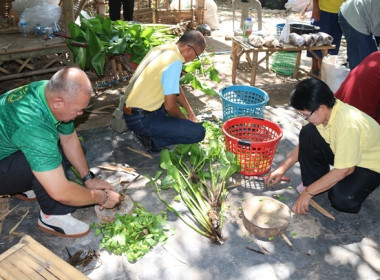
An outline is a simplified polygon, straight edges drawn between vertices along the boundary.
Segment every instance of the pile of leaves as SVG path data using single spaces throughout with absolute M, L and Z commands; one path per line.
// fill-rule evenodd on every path
M 72 52 L 76 63 L 80 66 L 82 70 L 93 70 L 99 75 L 103 75 L 106 56 L 112 56 L 126 54 L 131 54 L 130 61 L 138 64 L 146 54 L 152 47 L 160 45 L 174 39 L 178 36 L 173 35 L 173 27 L 155 24 L 140 24 L 122 21 L 123 20 L 112 21 L 99 15 L 88 19 L 80 15 L 80 25 L 73 22 L 69 23 L 68 27 L 71 38 L 67 42 L 68 46 Z
M 155 178 L 150 180 L 155 184 L 158 197 L 169 209 L 175 213 L 189 226 L 199 233 L 207 237 L 217 244 L 223 244 L 224 240 L 222 235 L 223 219 L 223 214 L 225 210 L 225 201 L 227 194 L 227 186 L 231 175 L 240 170 L 240 168 L 233 153 L 224 150 L 224 146 L 219 145 L 217 140 L 210 140 L 208 146 L 201 147 L 201 145 L 195 144 L 177 145 L 172 152 L 166 149 L 161 152 L 161 156 L 160 167 L 167 172 L 159 184 L 159 179 L 164 171 L 157 171 Z M 177 192 L 176 201 L 184 203 L 192 215 L 192 221 L 186 218 L 170 204 L 162 198 L 161 191 L 171 188 Z
M 102 235 L 102 237 L 99 248 L 104 248 L 109 252 L 118 255 L 124 254 L 130 262 L 136 261 L 149 252 L 152 247 L 165 244 L 169 236 L 174 235 L 174 229 L 170 228 L 167 222 L 166 212 L 162 212 L 157 215 L 149 212 L 140 204 L 136 204 L 136 207 L 133 209 L 131 214 L 119 215 L 121 214 L 116 214 L 116 218 L 113 223 L 97 224 L 93 223 L 91 226 L 96 229 L 95 236 Z

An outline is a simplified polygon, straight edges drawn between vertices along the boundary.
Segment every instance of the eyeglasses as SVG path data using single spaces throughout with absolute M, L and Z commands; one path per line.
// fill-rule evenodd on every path
M 186 45 L 191 48 L 194 52 L 199 61 L 200 61 L 200 58 L 197 53 L 194 47 L 188 44 Z
M 303 114 L 298 111 L 297 111 L 300 116 L 305 120 L 309 120 L 309 119 L 311 116 L 315 111 L 314 109 L 310 114 L 306 115 Z

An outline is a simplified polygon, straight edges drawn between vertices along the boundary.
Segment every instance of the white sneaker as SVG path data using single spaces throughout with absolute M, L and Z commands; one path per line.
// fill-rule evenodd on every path
M 38 219 L 38 225 L 39 229 L 45 232 L 57 235 L 62 237 L 73 238 L 80 237 L 85 235 L 90 231 L 89 226 L 85 223 L 73 217 L 72 217 L 71 213 L 64 215 L 46 215 L 40 210 L 40 215 Z
M 20 193 L 19 193 L 12 196 L 22 200 L 27 201 L 34 201 L 36 200 L 36 196 L 33 190 L 28 190 L 28 191 Z

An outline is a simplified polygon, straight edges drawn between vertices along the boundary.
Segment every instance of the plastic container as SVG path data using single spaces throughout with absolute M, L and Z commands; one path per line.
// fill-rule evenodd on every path
M 252 31 L 253 23 L 251 18 L 249 16 L 244 23 L 243 26 L 243 39 L 246 43 L 248 41 L 248 37 L 251 35 Z
M 24 17 L 24 14 L 22 13 L 20 13 L 19 26 L 19 31 L 24 34 L 25 38 L 27 35 L 27 30 L 26 32 L 27 23 Z
M 259 118 L 263 118 L 264 109 L 269 100 L 269 95 L 264 91 L 258 88 L 250 86 L 242 85 L 235 85 L 227 87 L 220 90 L 219 94 L 222 100 L 223 112 L 223 120 L 226 121 L 229 119 L 240 116 L 250 116 Z
M 270 170 L 276 150 L 279 141 L 282 137 L 283 133 L 281 127 L 277 124 L 268 120 L 254 118 L 252 117 L 236 117 L 238 118 L 233 118 L 223 123 L 222 128 L 225 139 L 226 149 L 235 154 L 241 168 L 240 173 L 249 176 L 256 176 L 264 174 Z
M 290 33 L 296 33 L 300 35 L 305 34 L 307 34 L 319 32 L 320 28 L 320 27 L 309 24 L 299 23 L 291 23 L 290 26 Z
M 287 76 L 292 76 L 294 72 L 296 63 L 297 56 L 297 52 L 276 52 L 273 57 L 271 68 L 275 73 Z
M 281 24 L 277 24 L 276 27 L 276 34 L 277 36 L 281 36 L 281 33 L 285 25 L 285 23 L 279 23 Z

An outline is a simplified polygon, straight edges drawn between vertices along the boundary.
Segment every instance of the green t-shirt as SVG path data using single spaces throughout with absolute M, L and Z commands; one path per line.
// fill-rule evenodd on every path
M 74 133 L 74 126 L 73 122 L 63 123 L 58 122 L 48 107 L 44 91 L 47 81 L 39 81 L 10 91 L 0 96 L 0 160 L 9 156 L 18 151 L 22 151 L 26 158 L 32 170 L 40 172 L 52 170 L 58 167 L 62 163 L 62 158 L 58 148 L 59 134 L 68 135 Z

